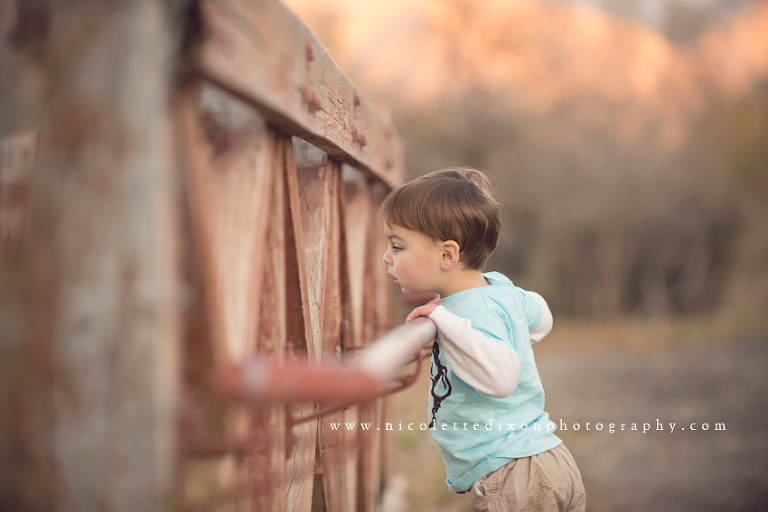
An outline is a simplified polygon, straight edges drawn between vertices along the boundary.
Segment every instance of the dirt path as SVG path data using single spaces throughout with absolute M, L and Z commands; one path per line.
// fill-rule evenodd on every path
M 557 423 L 561 418 L 569 430 L 559 432 L 579 464 L 589 496 L 588 511 L 732 511 L 747 512 L 768 510 L 768 370 L 768 335 L 757 339 L 642 353 L 591 350 L 587 353 L 548 351 L 536 356 L 547 396 L 547 410 Z M 716 423 L 725 423 L 725 430 L 716 430 Z M 595 430 L 596 423 L 602 423 L 602 431 Z M 580 431 L 573 431 L 574 423 L 579 423 Z M 638 431 L 628 430 L 636 422 Z M 657 420 L 662 424 L 664 430 L 658 430 Z M 614 433 L 608 432 L 612 422 Z

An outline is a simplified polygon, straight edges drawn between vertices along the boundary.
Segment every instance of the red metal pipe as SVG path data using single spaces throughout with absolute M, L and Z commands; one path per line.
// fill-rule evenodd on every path
M 321 400 L 330 400 L 354 403 L 367 401 L 378 397 L 396 378 L 401 368 L 419 354 L 420 350 L 435 338 L 436 328 L 433 322 L 426 318 L 420 318 L 397 328 L 373 342 L 370 346 L 358 351 L 347 361 L 314 365 L 298 361 L 288 361 L 282 364 L 272 364 L 263 360 L 253 360 L 241 365 L 233 365 L 223 371 L 220 380 L 221 389 L 229 396 L 254 402 Z
M 425 353 L 421 353 L 408 363 L 416 362 L 417 366 L 413 374 L 400 377 L 395 381 L 400 384 L 378 394 L 375 398 L 379 398 L 383 396 L 396 393 L 401 391 L 412 385 L 417 379 L 421 369 L 421 364 L 423 360 L 431 355 L 431 351 L 426 351 Z M 357 402 L 346 402 L 323 409 L 315 413 L 309 415 L 291 419 L 288 424 L 292 426 L 329 415 L 348 408 Z

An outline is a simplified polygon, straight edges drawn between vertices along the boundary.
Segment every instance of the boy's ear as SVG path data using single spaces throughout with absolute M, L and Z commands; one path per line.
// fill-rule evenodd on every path
M 442 248 L 440 264 L 443 270 L 449 270 L 459 263 L 460 252 L 460 248 L 458 243 L 452 240 L 448 240 L 443 242 L 442 243 Z

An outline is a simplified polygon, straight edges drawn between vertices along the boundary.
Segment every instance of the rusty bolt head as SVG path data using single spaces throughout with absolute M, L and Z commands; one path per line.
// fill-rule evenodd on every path
M 356 107 L 360 106 L 360 98 L 359 94 L 355 93 L 354 98 L 354 106 Z
M 365 134 L 364 134 L 356 128 L 353 131 L 352 136 L 353 134 L 353 140 L 358 143 L 361 147 L 364 147 L 367 143 Z
M 320 99 L 315 89 L 308 85 L 304 85 L 301 89 L 301 93 L 303 101 L 307 104 L 307 107 L 310 113 L 313 113 L 321 108 Z

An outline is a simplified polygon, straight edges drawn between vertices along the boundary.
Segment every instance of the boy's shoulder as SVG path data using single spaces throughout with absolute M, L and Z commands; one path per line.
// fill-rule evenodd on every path
M 503 286 L 505 285 L 509 286 L 513 286 L 512 281 L 505 275 L 500 272 L 496 271 L 492 271 L 488 272 L 484 272 L 483 275 L 486 279 L 492 285 L 499 285 Z
M 484 311 L 490 311 L 500 314 L 506 313 L 506 309 L 517 300 L 515 294 L 515 288 L 511 280 L 499 272 L 487 272 L 482 275 L 489 281 L 489 286 L 468 289 L 443 299 L 443 304 L 450 310 L 461 317 L 469 317 Z

